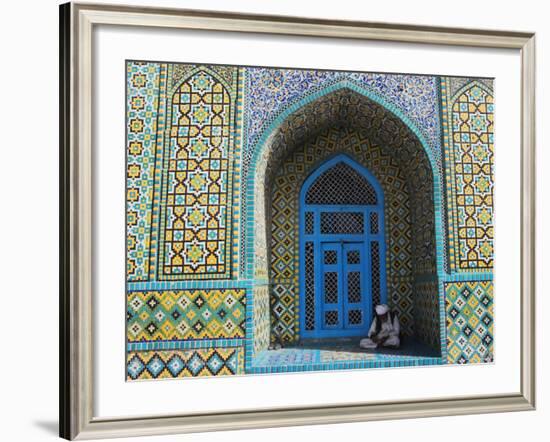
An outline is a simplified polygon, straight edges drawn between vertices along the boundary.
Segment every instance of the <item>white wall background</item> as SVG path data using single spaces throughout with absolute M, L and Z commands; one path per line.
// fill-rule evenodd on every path
M 58 21 L 57 0 L 28 0 L 4 3 L 1 16 L 0 125 L 1 130 L 0 184 L 2 240 L 0 274 L 4 282 L 0 287 L 2 312 L 0 324 L 3 339 L 0 361 L 0 423 L 0 439 L 8 441 L 44 441 L 57 439 L 58 377 L 57 245 L 58 187 Z M 545 195 L 550 189 L 549 179 L 543 176 L 550 157 L 544 147 L 550 136 L 543 123 L 550 118 L 550 96 L 545 79 L 549 77 L 548 56 L 550 45 L 549 14 L 544 2 L 534 0 L 512 1 L 463 0 L 456 3 L 427 0 L 387 0 L 382 2 L 341 0 L 335 2 L 300 0 L 231 0 L 200 0 L 146 1 L 130 0 L 135 4 L 183 7 L 419 24 L 531 31 L 537 32 L 537 58 L 538 229 L 538 304 L 538 411 L 531 412 L 275 429 L 150 438 L 138 440 L 179 441 L 270 441 L 312 439 L 319 441 L 342 440 L 396 440 L 461 442 L 467 439 L 509 441 L 534 437 L 538 440 L 544 439 L 550 415 L 547 399 L 550 383 L 542 376 L 548 365 L 548 350 L 544 350 L 550 328 L 542 321 L 546 305 L 544 256 L 550 248 L 543 228 L 548 220 L 549 204 Z M 111 0 L 110 4 L 126 2 Z

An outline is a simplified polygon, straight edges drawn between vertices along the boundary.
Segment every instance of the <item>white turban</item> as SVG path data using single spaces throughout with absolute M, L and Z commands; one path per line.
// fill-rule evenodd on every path
M 388 312 L 389 311 L 389 307 L 385 304 L 380 304 L 382 305 L 377 305 L 375 308 L 377 315 L 382 315 Z

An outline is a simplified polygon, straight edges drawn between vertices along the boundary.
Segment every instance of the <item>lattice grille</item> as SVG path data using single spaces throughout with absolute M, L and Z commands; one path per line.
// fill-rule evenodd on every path
M 364 231 L 364 218 L 362 212 L 321 212 L 321 234 L 362 234 Z
M 377 200 L 376 193 L 372 185 L 360 174 L 350 166 L 342 162 L 335 165 L 320 175 L 307 191 L 306 198 L 306 204 L 312 204 L 333 205 L 337 204 L 350 205 L 373 205 L 377 204 Z
M 372 293 L 373 305 L 377 305 L 380 304 L 381 297 L 380 290 L 381 292 L 380 283 L 380 259 L 379 244 L 376 240 L 371 243 L 371 267 L 372 289 Z
M 314 232 L 314 213 L 312 212 L 306 212 L 305 215 L 305 233 L 308 234 L 313 234 Z
M 358 325 L 362 324 L 362 310 L 356 309 L 352 310 L 349 310 L 348 315 L 348 321 L 350 325 Z
M 338 312 L 336 311 L 329 311 L 325 312 L 325 323 L 326 325 L 333 326 L 338 324 Z
M 324 264 L 333 265 L 333 264 L 337 264 L 337 252 L 334 250 L 328 250 L 324 251 Z
M 350 264 L 360 264 L 360 252 L 357 250 L 347 251 L 347 263 Z
M 370 217 L 370 232 L 373 234 L 378 234 L 379 230 L 379 220 L 378 213 L 374 212 L 371 212 Z
M 361 286 L 360 279 L 361 273 L 356 271 L 352 272 L 348 272 L 347 276 L 348 290 L 348 302 L 353 303 L 357 303 L 361 301 Z
M 338 272 L 324 272 L 324 295 L 325 303 L 338 303 Z
M 306 330 L 314 330 L 315 326 L 315 299 L 314 276 L 314 247 L 312 242 L 306 242 L 305 247 L 305 326 Z

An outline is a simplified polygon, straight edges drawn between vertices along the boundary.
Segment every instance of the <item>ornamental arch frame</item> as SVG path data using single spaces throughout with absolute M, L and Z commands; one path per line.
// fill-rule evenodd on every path
M 417 166 L 422 163 L 425 167 L 421 172 L 427 179 L 425 187 L 429 187 L 430 199 L 429 204 L 433 213 L 433 244 L 417 245 L 417 249 L 424 248 L 431 256 L 433 272 L 419 274 L 418 285 L 430 286 L 438 306 L 429 313 L 437 335 L 434 343 L 442 358 L 446 357 L 445 307 L 442 283 L 444 279 L 444 252 L 445 246 L 442 233 L 444 229 L 443 186 L 443 172 L 426 138 L 409 117 L 382 97 L 348 80 L 343 80 L 295 101 L 282 112 L 265 128 L 254 149 L 242 190 L 244 202 L 243 207 L 247 222 L 242 241 L 246 260 L 242 276 L 251 282 L 252 287 L 250 300 L 247 304 L 247 341 L 252 355 L 268 348 L 273 336 L 269 323 L 270 319 L 264 310 L 269 308 L 270 277 L 269 273 L 270 233 L 269 189 L 278 166 L 289 153 L 328 127 L 361 127 L 373 133 L 374 138 L 401 162 L 410 161 Z M 351 112 L 352 106 L 369 108 L 369 115 L 385 119 L 383 124 L 369 122 L 368 116 Z M 400 149 L 391 147 L 398 144 Z

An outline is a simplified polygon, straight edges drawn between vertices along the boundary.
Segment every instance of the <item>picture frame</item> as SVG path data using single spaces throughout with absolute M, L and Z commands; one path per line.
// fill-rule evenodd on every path
M 160 8 L 68 3 L 60 7 L 60 436 L 69 440 L 286 426 L 497 412 L 532 410 L 535 406 L 535 65 L 535 34 L 528 33 L 374 23 Z M 521 327 L 519 331 L 521 342 L 521 375 L 520 392 L 414 400 L 333 404 L 310 407 L 293 407 L 175 415 L 129 416 L 122 418 L 106 418 L 94 416 L 93 273 L 94 234 L 93 225 L 94 198 L 92 184 L 94 177 L 92 154 L 93 119 L 92 101 L 94 73 L 94 30 L 101 25 L 114 25 L 126 27 L 206 30 L 247 33 L 253 38 L 258 34 L 284 35 L 289 37 L 314 36 L 337 39 L 349 39 L 432 44 L 451 46 L 512 49 L 520 52 L 521 60 L 521 243 Z

